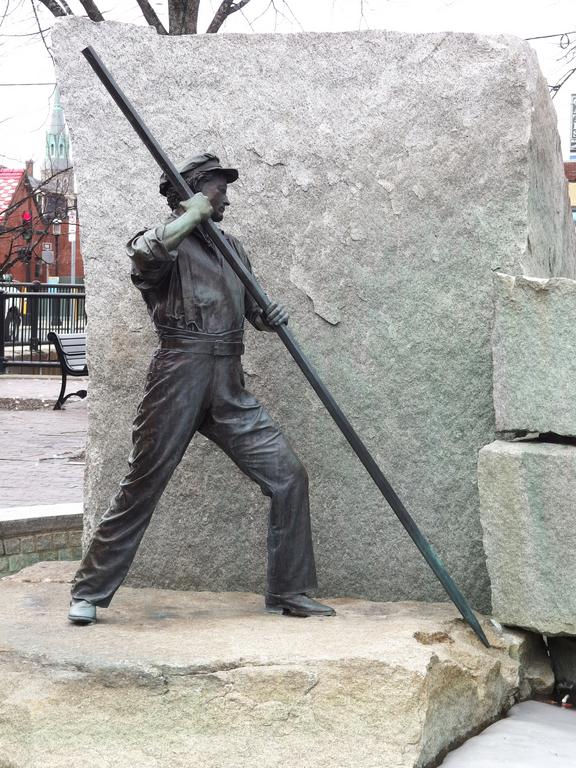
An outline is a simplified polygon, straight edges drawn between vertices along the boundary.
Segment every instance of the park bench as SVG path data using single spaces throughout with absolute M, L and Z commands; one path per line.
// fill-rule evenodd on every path
M 57 353 L 61 368 L 62 382 L 60 394 L 53 410 L 60 410 L 67 399 L 73 396 L 84 398 L 88 395 L 86 389 L 65 395 L 67 376 L 86 376 L 88 372 L 86 360 L 86 333 L 63 333 L 49 332 L 47 339 L 54 344 Z

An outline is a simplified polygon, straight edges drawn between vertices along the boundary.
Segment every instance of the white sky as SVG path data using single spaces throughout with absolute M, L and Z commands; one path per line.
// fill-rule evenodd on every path
M 223 32 L 260 32 L 337 31 L 369 28 L 416 32 L 444 31 L 448 30 L 485 33 L 512 33 L 522 38 L 576 31 L 576 10 L 572 0 L 418 0 L 284 0 L 251 0 L 244 10 L 231 16 L 224 25 Z M 27 157 L 41 162 L 44 155 L 44 139 L 53 85 L 21 87 L 0 85 L 0 164 L 19 168 Z M 50 56 L 40 38 L 31 34 L 37 30 L 32 0 L 0 0 L 0 83 L 54 83 L 54 72 Z M 531 42 L 537 52 L 543 72 L 549 84 L 557 83 L 576 62 L 568 62 L 557 38 Z M 106 19 L 144 24 L 135 0 L 96 0 Z M 559 127 L 565 160 L 567 159 L 570 123 L 569 104 L 572 91 L 576 92 L 576 74 L 564 86 L 554 100 L 559 117 Z M 200 28 L 205 28 L 220 0 L 202 0 Z M 49 46 L 52 15 L 37 2 L 38 15 Z M 166 24 L 165 2 L 152 0 L 156 11 Z M 68 0 L 74 12 L 81 7 L 77 0 Z M 576 44 L 576 32 L 570 36 L 569 45 Z

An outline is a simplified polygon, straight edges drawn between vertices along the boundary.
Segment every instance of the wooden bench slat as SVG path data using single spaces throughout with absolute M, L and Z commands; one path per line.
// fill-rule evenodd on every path
M 86 339 L 86 334 L 84 333 L 71 333 L 69 334 L 63 334 L 59 335 L 57 334 L 59 338 L 63 341 L 65 341 L 71 339 Z

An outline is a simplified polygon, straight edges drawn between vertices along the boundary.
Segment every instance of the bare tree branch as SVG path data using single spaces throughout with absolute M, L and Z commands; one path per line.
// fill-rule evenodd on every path
M 197 34 L 197 24 L 200 2 L 200 0 L 168 0 L 169 22 L 169 35 Z
M 363 20 L 366 26 L 366 29 L 369 29 L 369 26 L 365 16 L 364 7 L 364 0 L 360 0 L 360 17 L 358 29 L 361 29 L 362 24 Z
M 301 31 L 305 31 L 303 26 L 299 20 L 295 15 L 293 12 L 291 7 L 287 1 L 288 0 L 282 0 L 283 4 L 289 12 L 293 19 L 299 27 L 300 27 Z
M 236 0 L 236 3 L 232 0 L 222 0 L 222 1 L 211 22 L 207 30 L 207 33 L 217 33 L 227 17 L 245 7 L 251 0 Z
M 103 22 L 104 18 L 102 14 L 98 8 L 93 0 L 79 0 L 89 18 L 90 19 L 95 22 Z
M 157 33 L 163 35 L 168 35 L 167 31 L 154 10 L 148 1 L 149 0 L 136 0 L 147 23 L 156 29 Z
M 3 13 L 2 18 L 0 21 L 0 27 L 1 27 L 5 20 L 9 10 L 10 6 L 10 0 L 6 0 L 6 5 Z
M 31 0 L 31 4 L 33 11 L 36 23 L 43 43 L 53 63 L 54 63 L 54 59 L 52 55 L 51 51 L 47 43 L 41 28 L 40 21 L 37 12 L 36 6 L 34 0 Z
M 55 17 L 59 17 L 63 16 L 68 15 L 65 9 L 61 6 L 57 0 L 39 0 Z

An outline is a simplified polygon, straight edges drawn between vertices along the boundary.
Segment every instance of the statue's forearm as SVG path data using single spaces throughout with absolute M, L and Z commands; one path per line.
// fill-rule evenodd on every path
M 188 210 L 180 216 L 164 225 L 164 228 L 160 238 L 161 243 L 168 251 L 175 250 L 181 243 L 203 219 L 200 213 L 195 210 Z
M 160 238 L 163 246 L 169 251 L 175 250 L 182 241 L 191 233 L 194 228 L 213 213 L 213 209 L 209 200 L 202 193 L 198 193 L 188 200 L 182 201 L 181 206 L 184 211 L 181 215 L 166 224 Z

